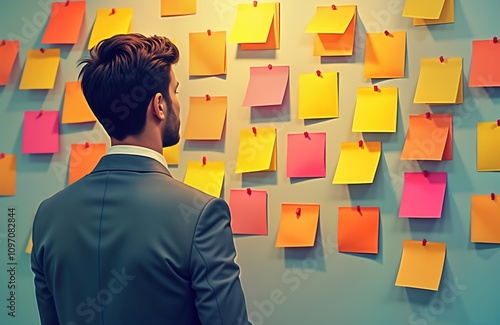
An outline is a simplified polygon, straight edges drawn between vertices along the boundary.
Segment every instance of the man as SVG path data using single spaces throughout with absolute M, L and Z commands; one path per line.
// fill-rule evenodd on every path
M 111 138 L 111 148 L 91 173 L 43 202 L 38 209 L 33 228 L 32 270 L 35 274 L 36 297 L 42 324 L 55 325 L 97 324 L 104 325 L 145 325 L 168 324 L 174 325 L 215 324 L 233 325 L 249 324 L 235 256 L 228 205 L 223 200 L 211 197 L 172 178 L 162 155 L 162 148 L 179 142 L 179 102 L 176 95 L 178 84 L 172 67 L 179 59 L 178 48 L 165 37 L 147 37 L 137 34 L 115 36 L 98 44 L 90 53 L 90 58 L 82 60 L 83 67 L 80 73 L 84 95 L 95 115 Z

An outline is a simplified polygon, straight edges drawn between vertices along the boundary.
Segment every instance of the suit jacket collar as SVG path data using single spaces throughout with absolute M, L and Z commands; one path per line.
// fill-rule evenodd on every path
M 107 171 L 124 171 L 147 172 L 157 172 L 165 174 L 172 177 L 169 171 L 160 163 L 154 159 L 147 157 L 137 155 L 123 154 L 114 154 L 112 155 L 107 155 L 103 156 L 95 168 L 92 173 Z

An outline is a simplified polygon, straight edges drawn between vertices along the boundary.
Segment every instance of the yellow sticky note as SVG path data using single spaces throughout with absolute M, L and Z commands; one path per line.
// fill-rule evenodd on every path
M 381 154 L 381 142 L 363 142 L 361 146 L 360 146 L 359 142 L 341 142 L 341 151 L 333 181 L 333 184 L 368 184 L 373 182 L 379 162 Z
M 162 17 L 188 15 L 192 15 L 197 13 L 197 0 L 161 0 L 161 8 L 160 12 Z
M 455 17 L 454 12 L 455 14 L 455 10 L 454 1 L 456 0 L 445 0 L 443 8 L 440 15 L 438 19 L 428 19 L 414 18 L 413 21 L 413 25 L 416 26 L 430 25 L 441 24 L 454 23 Z
M 180 142 L 176 144 L 176 145 L 168 147 L 163 148 L 163 155 L 166 160 L 168 165 L 178 165 L 180 162 Z
M 225 31 L 189 33 L 189 76 L 210 76 L 226 74 L 226 32 Z
M 368 33 L 366 40 L 364 75 L 365 78 L 404 78 L 405 74 L 406 44 L 406 31 L 401 31 L 399 32 L 391 32 L 387 35 L 384 33 Z
M 220 140 L 221 138 L 226 118 L 227 104 L 227 97 L 209 97 L 208 101 L 206 97 L 190 97 L 189 112 L 184 133 L 184 138 L 187 140 Z
M 16 196 L 16 155 L 9 155 L 0 153 L 0 196 Z
M 310 247 L 314 246 L 317 229 L 318 225 L 320 205 L 316 204 L 282 204 L 281 213 L 281 217 L 275 247 Z
M 438 242 L 426 242 L 425 247 L 422 241 L 403 240 L 403 249 L 401 261 L 396 281 L 396 286 L 406 287 L 437 291 L 441 280 L 446 251 L 446 244 Z
M 229 43 L 241 43 L 241 50 L 280 49 L 280 3 L 259 3 L 255 6 L 252 4 L 238 4 L 236 18 L 229 37 Z
M 81 81 L 76 81 L 74 82 L 66 82 L 65 92 L 64 99 L 62 115 L 62 124 L 84 123 L 91 122 L 95 122 L 96 119 L 85 98 L 81 86 Z
M 276 171 L 276 128 L 256 128 L 254 134 L 253 129 L 246 129 L 240 130 L 240 140 L 237 161 L 235 171 L 237 173 L 241 173 L 263 171 Z
M 339 118 L 338 95 L 338 72 L 321 72 L 319 77 L 317 73 L 301 74 L 299 77 L 299 106 L 298 110 L 299 119 Z
M 379 88 L 377 92 L 372 88 L 358 88 L 357 93 L 357 98 L 353 122 L 352 128 L 352 132 L 396 132 L 398 97 L 398 87 L 390 87 L 388 88 Z
M 89 51 L 101 41 L 112 37 L 119 34 L 126 34 L 131 32 L 132 20 L 132 15 L 133 11 L 132 8 L 110 8 L 106 9 L 98 9 L 96 19 L 91 34 L 88 46 Z
M 444 6 L 445 0 L 406 0 L 406 2 L 403 11 L 402 16 L 406 17 L 428 19 L 439 19 Z
M 487 195 L 473 195 L 471 205 L 471 242 L 500 244 L 500 232 L 498 231 L 500 228 L 500 199 L 497 194 L 493 194 L 493 199 L 491 194 Z
M 60 49 L 54 48 L 55 49 L 35 50 L 28 50 L 27 57 L 19 89 L 53 89 L 57 75 L 60 59 Z
M 438 58 L 423 58 L 421 62 L 420 72 L 414 99 L 414 103 L 427 104 L 454 104 L 463 103 L 463 97 L 462 58 L 444 58 L 443 62 Z
M 500 171 L 500 155 L 498 155 L 500 148 L 500 126 L 497 125 L 497 122 L 479 122 L 477 125 L 477 171 Z
M 220 197 L 223 183 L 224 180 L 225 168 L 224 162 L 216 162 L 206 161 L 206 165 L 201 161 L 189 161 L 187 167 L 186 175 L 183 183 L 196 188 L 205 193 L 216 197 Z

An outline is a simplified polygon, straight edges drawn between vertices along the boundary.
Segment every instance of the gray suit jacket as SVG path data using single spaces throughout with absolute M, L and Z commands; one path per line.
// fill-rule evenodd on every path
M 33 227 L 32 269 L 35 275 L 36 296 L 42 325 L 58 325 L 96 324 L 103 325 L 168 325 L 222 324 L 226 325 L 249 324 L 239 277 L 239 266 L 233 261 L 236 255 L 230 225 L 230 216 L 227 204 L 221 199 L 214 198 L 173 179 L 167 169 L 154 159 L 140 156 L 118 154 L 104 156 L 92 173 L 46 200 L 39 206 Z

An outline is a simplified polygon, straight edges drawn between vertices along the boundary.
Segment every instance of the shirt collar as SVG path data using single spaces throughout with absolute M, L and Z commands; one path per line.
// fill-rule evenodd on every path
M 166 160 L 163 155 L 151 149 L 145 147 L 130 145 L 114 145 L 109 148 L 107 155 L 118 154 L 122 154 L 135 155 L 147 157 L 154 159 L 160 163 L 168 170 L 168 166 Z

